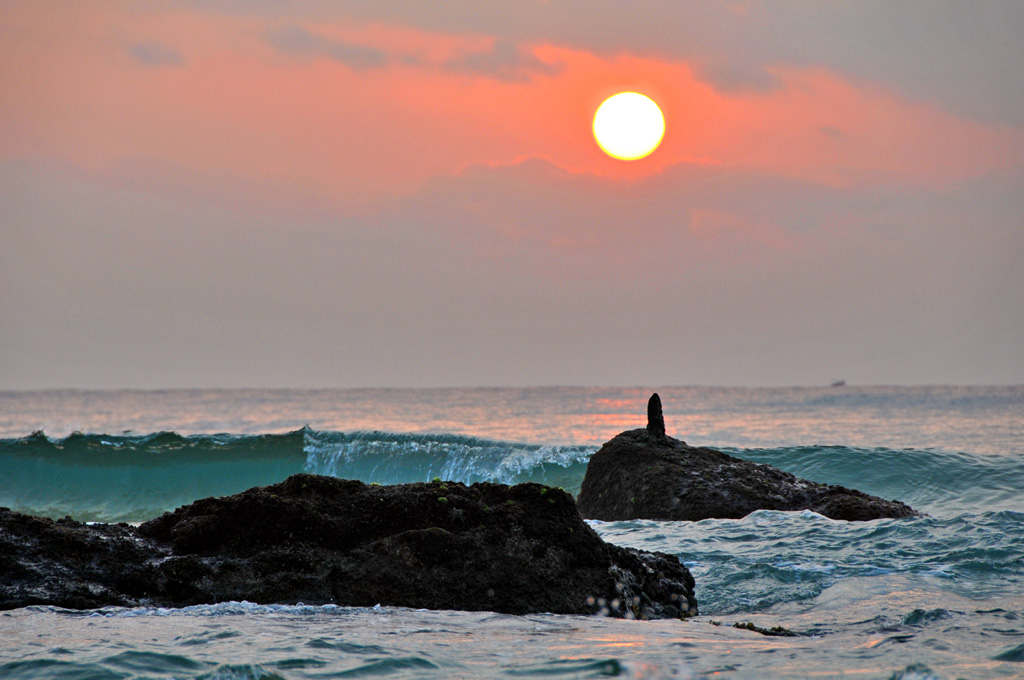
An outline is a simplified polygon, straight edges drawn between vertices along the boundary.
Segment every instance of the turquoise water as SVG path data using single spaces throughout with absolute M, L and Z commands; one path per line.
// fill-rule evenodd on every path
M 776 389 L 660 388 L 670 434 L 808 477 L 906 501 L 928 517 L 860 523 L 836 522 L 809 512 L 757 512 L 741 520 L 592 522 L 596 530 L 611 543 L 677 554 L 695 575 L 702 616 L 686 621 L 635 622 L 547 615 L 515 617 L 492 614 L 233 603 L 176 610 L 138 609 L 79 612 L 34 607 L 0 614 L 0 678 L 309 678 L 359 676 L 418 677 L 770 677 L 987 678 L 1024 676 L 1024 387 L 849 387 Z M 227 494 L 305 471 L 387 484 L 441 478 L 463 481 L 539 481 L 577 492 L 590 455 L 616 432 L 642 426 L 649 389 L 548 388 L 535 390 L 394 390 L 87 392 L 69 391 L 0 393 L 0 503 L 20 511 L 94 521 L 141 521 L 200 497 Z M 746 621 L 767 629 L 780 625 L 798 635 L 772 638 L 732 626 Z

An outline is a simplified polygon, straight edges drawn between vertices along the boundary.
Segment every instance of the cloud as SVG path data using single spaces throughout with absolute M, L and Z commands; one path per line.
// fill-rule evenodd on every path
M 594 282 L 595 278 L 649 283 L 654 271 L 673 272 L 669 277 L 727 259 L 738 265 L 756 266 L 804 247 L 804 236 L 814 231 L 841 199 L 841 190 L 796 179 L 702 165 L 681 164 L 667 168 L 660 175 L 629 181 L 564 171 L 546 160 L 531 159 L 508 165 L 470 167 L 460 175 L 430 182 L 420 194 L 385 205 L 383 221 L 392 226 L 412 224 L 429 233 L 430 226 L 459 234 L 455 239 L 465 259 L 491 259 L 505 262 L 518 261 L 523 271 L 539 277 Z
M 410 53 L 400 55 L 375 47 L 327 37 L 312 32 L 304 27 L 292 24 L 269 31 L 265 38 L 272 47 L 285 54 L 328 58 L 346 65 L 355 70 L 363 70 L 382 67 L 397 59 L 404 65 L 427 65 L 423 58 Z M 507 82 L 527 82 L 535 75 L 554 76 L 563 71 L 564 64 L 542 61 L 529 49 L 510 40 L 500 39 L 494 41 L 490 49 L 464 52 L 454 57 L 430 64 L 448 72 L 483 76 Z
M 1018 27 L 1024 24 L 1024 2 L 969 2 L 962 0 L 937 0 L 922 3 L 845 1 L 822 3 L 787 0 L 762 4 L 771 14 L 765 41 L 754 57 L 761 63 L 788 63 L 796 65 L 819 65 L 856 78 L 885 84 L 909 98 L 940 102 L 949 112 L 987 122 L 1024 126 L 1024 82 L 1019 77 L 1020 64 L 1024 64 L 1024 42 L 1020 41 Z
M 145 42 L 131 45 L 127 49 L 128 54 L 141 63 L 148 66 L 179 66 L 185 63 L 181 53 L 173 48 L 158 42 Z
M 465 282 L 479 299 L 466 309 L 482 322 L 487 298 L 531 306 L 552 324 L 563 314 L 573 321 L 570 334 L 580 351 L 594 357 L 603 341 L 620 348 L 623 363 L 656 374 L 658 362 L 636 356 L 664 352 L 664 380 L 685 382 L 790 383 L 822 381 L 834 370 L 864 382 L 1001 382 L 1017 380 L 1024 370 L 1021 331 L 1024 312 L 1014 300 L 1024 292 L 1024 278 L 1018 259 L 1024 243 L 1014 212 L 1024 207 L 1013 187 L 1021 173 L 966 181 L 945 189 L 877 187 L 840 188 L 720 166 L 677 165 L 656 176 L 628 182 L 566 172 L 538 159 L 507 166 L 477 167 L 426 187 L 421 194 L 387 206 L 376 232 L 395 240 L 389 249 L 399 261 L 414 255 Z M 609 350 L 600 369 L 614 374 L 617 357 Z M 553 379 L 570 380 L 552 364 Z
M 820 126 L 819 129 L 822 134 L 838 142 L 846 141 L 846 137 L 841 130 L 833 126 L 829 126 Z
M 388 64 L 390 58 L 384 51 L 371 47 L 316 35 L 301 26 L 291 25 L 268 32 L 267 41 L 276 49 L 287 54 L 330 58 L 355 70 L 363 70 L 382 67 Z
M 512 40 L 500 39 L 495 41 L 493 47 L 488 51 L 469 53 L 448 61 L 443 65 L 446 69 L 454 72 L 475 74 L 496 78 L 500 80 L 524 82 L 530 80 L 533 75 L 555 76 L 565 68 L 563 64 L 551 63 L 540 60 L 528 49 L 516 44 Z
M 715 85 L 718 90 L 731 93 L 753 92 L 765 93 L 782 87 L 782 81 L 775 75 L 758 64 L 747 62 L 728 56 L 723 58 L 707 57 L 699 59 L 694 59 L 695 71 L 702 79 Z
M 403 386 L 574 384 L 819 384 L 837 375 L 862 383 L 1008 383 L 1024 379 L 1024 272 L 1019 265 L 1024 239 L 1018 220 L 1024 209 L 1020 173 L 974 180 L 943 190 L 879 188 L 848 190 L 713 166 L 677 166 L 656 177 L 626 182 L 567 172 L 541 160 L 505 166 L 479 166 L 427 185 L 404 200 L 383 202 L 375 215 L 357 217 L 344 208 L 315 218 L 218 205 L 216 191 L 226 179 L 202 176 L 205 192 L 168 194 L 121 186 L 75 171 L 20 162 L 0 164 L 1 216 L 0 283 L 0 318 L 29 321 L 0 325 L 0 377 L 5 387 L 78 386 Z M 307 206 L 310 196 L 295 195 L 295 205 Z
M 774 85 L 773 68 L 824 68 L 891 88 L 915 100 L 938 101 L 950 112 L 987 122 L 1024 126 L 1024 80 L 1018 76 L 1024 60 L 1024 41 L 1019 40 L 1019 26 L 1024 25 L 1024 2 L 1004 1 L 935 0 L 928 2 L 865 2 L 861 0 L 810 2 L 803 0 L 751 0 L 744 2 L 679 2 L 671 0 L 625 3 L 620 0 L 531 0 L 480 3 L 476 0 L 394 0 L 384 3 L 326 0 L 312 0 L 297 6 L 224 0 L 212 6 L 233 13 L 257 13 L 277 19 L 286 16 L 312 21 L 358 21 L 413 26 L 442 33 L 484 35 L 518 44 L 547 43 L 611 56 L 622 53 L 684 61 L 719 88 L 729 91 L 748 89 L 761 92 Z

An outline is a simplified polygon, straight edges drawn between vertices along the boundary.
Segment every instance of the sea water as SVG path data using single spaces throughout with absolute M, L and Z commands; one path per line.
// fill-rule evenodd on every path
M 514 616 L 491 613 L 232 602 L 184 608 L 108 608 L 84 612 L 39 606 L 0 613 L 0 678 L 229 678 L 440 677 L 831 678 L 929 679 L 1024 677 L 1024 387 L 841 387 L 817 388 L 659 388 L 669 433 L 694 445 L 708 445 L 818 481 L 836 483 L 907 502 L 927 517 L 855 523 L 834 521 L 810 512 L 758 511 L 741 520 L 590 522 L 605 541 L 677 555 L 694 573 L 701 616 L 685 621 L 634 621 L 546 614 Z M 359 390 L 225 390 L 0 392 L 0 504 L 21 512 L 102 522 L 140 522 L 201 497 L 232 493 L 303 471 L 388 484 L 441 478 L 460 481 L 542 482 L 577 493 L 590 455 L 621 430 L 643 427 L 650 388 L 545 388 L 541 389 Z M 738 625 L 784 629 L 788 636 L 768 636 Z

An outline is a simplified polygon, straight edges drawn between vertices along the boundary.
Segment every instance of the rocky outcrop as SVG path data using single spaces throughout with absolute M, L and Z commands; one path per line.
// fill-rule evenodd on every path
M 660 398 L 655 393 L 648 404 L 649 422 L 647 428 L 623 432 L 606 443 L 591 457 L 578 499 L 578 507 L 583 517 L 601 520 L 653 519 L 693 521 L 710 518 L 741 518 L 758 509 L 779 510 L 810 510 L 837 520 L 867 520 L 915 516 L 920 514 L 899 501 L 884 499 L 840 486 L 807 481 L 768 465 L 739 459 L 714 449 L 688 446 L 685 442 L 665 435 Z
M 180 606 L 236 600 L 266 603 L 332 603 L 356 606 L 388 605 L 438 609 L 487 610 L 509 613 L 603 614 L 642 618 L 685 617 L 698 613 L 692 576 L 674 556 L 632 550 L 605 543 L 581 518 L 572 497 L 563 491 L 535 484 L 516 485 L 440 483 L 383 486 L 303 474 L 272 486 L 254 488 L 233 496 L 203 499 L 141 525 L 88 525 L 68 519 L 56 521 L 0 510 L 0 610 L 42 604 L 82 609 L 114 605 Z

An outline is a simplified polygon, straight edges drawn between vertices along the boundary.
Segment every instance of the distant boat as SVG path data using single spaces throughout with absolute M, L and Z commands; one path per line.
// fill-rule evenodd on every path
M 830 385 L 830 387 L 837 388 L 846 386 L 846 381 L 841 379 L 839 380 L 833 381 Z

